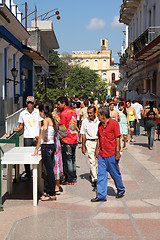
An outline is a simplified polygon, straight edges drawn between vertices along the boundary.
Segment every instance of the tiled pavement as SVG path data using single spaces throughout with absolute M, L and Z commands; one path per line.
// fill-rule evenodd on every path
M 120 163 L 121 170 L 124 184 L 126 188 L 126 194 L 124 198 L 120 199 L 115 199 L 115 187 L 112 179 L 109 179 L 108 186 L 108 191 L 107 202 L 99 203 L 91 203 L 90 199 L 96 195 L 92 190 L 89 180 L 89 172 L 87 159 L 81 152 L 80 146 L 77 147 L 77 169 L 78 181 L 76 185 L 63 187 L 63 193 L 57 197 L 57 201 L 53 202 L 39 202 L 37 207 L 32 207 L 32 188 L 31 183 L 21 183 L 13 184 L 14 194 L 9 198 L 5 191 L 6 181 L 4 175 L 3 186 L 4 211 L 0 213 L 0 240 L 6 239 L 13 240 L 33 240 L 49 239 L 62 240 L 128 240 L 160 240 L 160 141 L 155 141 L 153 152 L 147 148 L 147 138 L 143 135 L 135 138 L 136 142 L 132 145 L 127 145 L 127 150 L 123 151 L 122 157 Z

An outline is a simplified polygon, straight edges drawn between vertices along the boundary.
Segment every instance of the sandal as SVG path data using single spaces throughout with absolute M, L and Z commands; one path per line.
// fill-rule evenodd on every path
M 43 192 L 41 197 L 40 198 L 40 199 L 44 197 L 47 197 L 49 195 L 45 192 Z
M 52 196 L 48 195 L 47 196 L 43 196 L 41 197 L 41 201 L 55 201 L 56 200 L 56 196 Z
M 55 191 L 56 196 L 57 195 L 60 195 L 61 194 L 59 190 Z

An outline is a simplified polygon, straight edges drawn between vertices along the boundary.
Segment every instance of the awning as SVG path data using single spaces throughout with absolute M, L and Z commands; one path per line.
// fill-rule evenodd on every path
M 46 66 L 50 65 L 49 61 L 39 52 L 25 45 L 23 45 L 23 53 L 29 57 L 29 58 L 33 59 L 34 62 L 38 65 Z
M 145 60 L 145 61 L 150 59 L 151 58 L 155 57 L 160 54 L 160 36 L 159 36 L 156 38 L 145 47 L 139 52 L 134 56 L 134 60 L 137 61 Z

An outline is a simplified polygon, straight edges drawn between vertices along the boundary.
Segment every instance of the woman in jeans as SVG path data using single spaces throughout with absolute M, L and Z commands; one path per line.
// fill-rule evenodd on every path
M 38 154 L 38 150 L 41 144 L 41 149 L 42 159 L 44 166 L 45 166 L 48 177 L 48 186 L 45 193 L 41 196 L 41 200 L 44 201 L 51 201 L 56 200 L 55 187 L 55 178 L 53 170 L 53 162 L 55 150 L 55 145 L 54 140 L 55 136 L 56 126 L 54 119 L 52 117 L 52 110 L 50 106 L 46 106 L 42 105 L 38 107 L 40 108 L 39 109 L 40 115 L 43 119 L 44 117 L 43 125 L 41 133 L 41 143 L 40 140 L 39 140 L 35 150 L 35 154 Z
M 148 138 L 148 142 L 149 148 L 151 151 L 153 148 L 153 144 L 154 136 L 156 128 L 157 125 L 156 120 L 159 116 L 159 114 L 158 110 L 154 107 L 153 106 L 153 102 L 149 102 L 149 107 L 144 110 L 144 119 L 146 116 L 146 126 Z

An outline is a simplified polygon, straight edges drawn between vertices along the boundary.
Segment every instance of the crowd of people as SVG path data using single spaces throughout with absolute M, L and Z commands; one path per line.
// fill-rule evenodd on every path
M 88 156 L 90 171 L 90 180 L 94 191 L 96 191 L 96 197 L 90 200 L 91 202 L 106 201 L 107 192 L 108 172 L 113 179 L 117 190 L 116 198 L 120 198 L 124 196 L 125 192 L 125 188 L 123 184 L 119 166 L 119 162 L 122 151 L 126 150 L 127 144 L 134 144 L 134 136 L 140 136 L 140 126 L 143 126 L 148 138 L 148 146 L 151 151 L 153 148 L 153 142 L 156 141 L 157 135 L 159 141 L 160 125 L 160 120 L 159 109 L 155 108 L 152 102 L 147 103 L 145 107 L 136 100 L 131 102 L 130 100 L 124 101 L 117 97 L 109 98 L 103 103 L 93 99 L 78 99 L 78 97 L 71 99 L 64 97 L 59 97 L 56 102 L 54 108 L 51 102 L 39 105 L 38 108 L 34 108 L 34 96 L 28 96 L 26 100 L 27 108 L 19 115 L 19 126 L 14 130 L 19 131 L 24 127 L 24 146 L 35 146 L 35 150 L 34 155 L 41 154 L 43 165 L 43 177 L 45 181 L 45 190 L 40 199 L 43 201 L 51 201 L 56 200 L 56 195 L 60 195 L 63 190 L 62 185 L 75 185 L 77 181 L 76 166 L 76 148 L 77 144 L 82 144 L 82 153 Z M 31 177 L 30 165 L 25 165 L 26 174 L 23 180 L 29 180 Z

